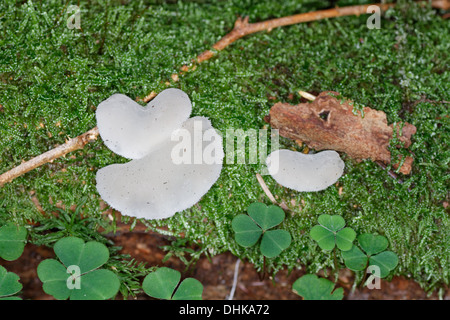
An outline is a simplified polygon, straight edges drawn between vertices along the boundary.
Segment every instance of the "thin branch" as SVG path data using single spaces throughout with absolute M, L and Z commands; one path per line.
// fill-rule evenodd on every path
M 233 30 L 217 42 L 212 48 L 216 51 L 221 51 L 232 43 L 241 38 L 250 34 L 266 30 L 270 31 L 275 28 L 306 22 L 309 22 L 329 18 L 353 15 L 367 14 L 367 8 L 371 5 L 359 5 L 353 6 L 341 7 L 298 14 L 290 16 L 253 23 L 248 22 L 249 18 L 247 17 L 238 19 L 235 23 Z M 200 63 L 214 56 L 214 50 L 206 50 L 197 57 L 197 62 Z M 386 10 L 395 4 L 379 4 L 377 4 L 381 10 Z
M 274 205 L 280 206 L 283 210 L 288 211 L 290 211 L 286 204 L 283 202 L 280 204 L 278 203 L 266 184 L 264 180 L 260 174 L 258 172 L 256 175 L 257 180 L 262 188 L 264 192 Z
M 211 58 L 215 55 L 215 51 L 221 51 L 234 42 L 250 34 L 256 33 L 265 30 L 270 31 L 275 28 L 307 22 L 315 21 L 330 18 L 355 15 L 367 14 L 367 10 L 370 6 L 375 5 L 384 11 L 395 6 L 395 3 L 376 3 L 376 4 L 357 5 L 353 6 L 339 7 L 298 14 L 290 16 L 263 21 L 255 23 L 248 23 L 249 17 L 238 18 L 234 26 L 233 30 L 222 38 L 212 47 L 215 50 L 207 50 L 196 57 L 196 62 L 200 63 Z M 430 3 L 432 7 L 447 10 L 450 8 L 450 0 L 434 0 Z
M 313 95 L 307 92 L 303 91 L 298 91 L 299 95 L 306 99 L 310 101 L 314 101 L 316 97 Z
M 69 140 L 65 143 L 34 158 L 28 161 L 24 162 L 18 166 L 0 175 L 0 187 L 18 177 L 42 165 L 52 161 L 65 155 L 71 152 L 76 150 L 83 149 L 86 144 L 92 141 L 96 140 L 99 133 L 97 127 L 96 127 L 75 138 Z
M 264 192 L 274 205 L 278 205 L 278 204 L 275 198 L 269 189 L 262 177 L 258 172 L 256 175 L 257 180 L 262 188 Z

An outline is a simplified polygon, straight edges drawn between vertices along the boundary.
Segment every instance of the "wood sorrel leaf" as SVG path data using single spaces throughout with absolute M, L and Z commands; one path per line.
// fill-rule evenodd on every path
M 343 251 L 342 254 L 343 259 L 344 257 L 345 265 L 351 270 L 356 271 L 360 271 L 365 269 L 367 265 L 368 258 L 366 254 L 360 250 L 357 246 L 353 245 L 351 249 L 347 251 Z
M 310 230 L 310 235 L 313 240 L 317 241 L 320 248 L 328 251 L 333 250 L 336 245 L 342 251 L 350 250 L 353 242 L 356 236 L 356 232 L 350 228 L 344 228 L 345 224 L 345 220 L 341 216 L 335 215 L 332 216 L 325 214 L 318 217 L 319 225 L 315 226 Z
M 353 242 L 356 237 L 356 232 L 352 229 L 347 227 L 341 230 L 336 233 L 336 244 L 339 249 L 343 251 L 346 251 L 351 249 L 353 245 Z
M 397 266 L 398 262 L 398 256 L 393 252 L 389 251 L 385 251 L 380 253 L 369 258 L 369 265 L 375 265 L 379 267 L 380 269 L 380 278 L 383 278 L 387 276 L 390 272 L 392 270 Z
M 291 244 L 291 236 L 289 232 L 285 230 L 270 230 L 265 232 L 262 238 L 260 247 L 261 253 L 268 258 L 272 258 L 277 256 Z
M 19 227 L 12 223 L 8 223 L 0 228 L 0 257 L 8 261 L 12 261 L 18 259 L 22 255 L 26 242 L 27 230 L 23 227 Z
M 173 293 L 181 278 L 181 275 L 179 271 L 164 267 L 162 267 L 147 275 L 144 280 L 142 286 L 145 293 L 150 296 L 159 299 L 164 299 L 168 300 L 172 298 Z
M 379 235 L 377 235 L 365 233 L 358 236 L 358 241 L 361 247 L 366 253 L 369 256 L 376 254 L 383 251 L 388 247 L 389 243 L 386 237 Z
M 293 285 L 293 291 L 301 296 L 306 300 L 343 300 L 343 288 L 339 288 L 333 291 L 334 287 L 334 283 L 326 279 L 320 278 L 313 274 L 307 274 L 296 280 Z
M 156 270 L 145 277 L 142 286 L 145 293 L 153 298 L 169 300 L 202 300 L 203 285 L 198 280 L 191 278 L 184 279 L 179 285 L 181 274 L 179 271 L 165 267 L 161 267 Z
M 46 259 L 39 264 L 37 271 L 39 279 L 43 282 L 43 288 L 46 293 L 51 295 L 60 300 L 64 300 L 68 298 L 72 300 L 100 300 L 109 299 L 115 296 L 118 291 L 120 286 L 120 282 L 116 274 L 110 270 L 102 269 L 97 269 L 109 260 L 109 251 L 104 244 L 98 242 L 92 241 L 85 243 L 82 239 L 74 237 L 66 237 L 55 243 L 54 249 L 55 253 L 61 262 L 54 259 Z
M 335 232 L 341 229 L 345 226 L 345 221 L 341 216 L 337 215 L 332 215 L 324 214 L 319 216 L 318 220 L 319 224 L 330 230 Z
M 4 300 L 6 299 L 10 300 L 12 299 L 16 300 L 21 298 L 15 297 L 10 297 L 20 291 L 22 288 L 22 284 L 19 283 L 19 279 L 20 279 L 18 275 L 12 272 L 7 272 L 7 271 L 4 267 L 0 266 L 0 300 Z
M 263 203 L 259 202 L 255 202 L 250 205 L 247 210 L 249 215 L 264 231 L 276 226 L 284 220 L 285 216 L 284 210 L 279 207 L 274 205 L 267 206 Z
M 238 244 L 245 247 L 249 247 L 254 245 L 258 240 L 262 234 L 262 230 L 249 216 L 244 214 L 240 214 L 235 217 L 232 222 L 232 227 L 235 233 L 235 239 Z

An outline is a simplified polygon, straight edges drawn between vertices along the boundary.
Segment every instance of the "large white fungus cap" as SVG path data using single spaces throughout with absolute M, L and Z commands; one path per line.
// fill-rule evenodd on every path
M 167 137 L 165 141 L 154 150 L 142 158 L 133 160 L 125 164 L 114 164 L 101 169 L 97 173 L 97 189 L 102 198 L 111 206 L 125 215 L 149 219 L 161 219 L 169 217 L 192 206 L 200 200 L 208 191 L 218 178 L 222 168 L 223 153 L 222 138 L 212 126 L 209 120 L 203 117 L 194 117 L 189 119 L 177 130 Z M 207 161 L 198 161 L 201 157 L 206 158 Z M 180 158 L 185 160 L 180 162 Z
M 170 88 L 163 91 L 158 95 L 144 107 L 139 104 L 125 95 L 121 94 L 115 94 L 110 97 L 99 104 L 96 113 L 97 124 L 99 131 L 101 137 L 107 147 L 117 154 L 130 159 L 138 159 L 143 157 L 157 148 L 159 144 L 166 140 L 174 130 L 180 128 L 184 121 L 189 118 L 192 109 L 191 102 L 187 94 L 180 89 Z
M 306 154 L 289 150 L 278 150 L 273 152 L 267 157 L 266 162 L 269 173 L 280 185 L 297 191 L 304 192 L 319 191 L 325 189 L 336 182 L 342 176 L 345 165 L 336 151 L 329 150 L 320 152 L 315 154 Z

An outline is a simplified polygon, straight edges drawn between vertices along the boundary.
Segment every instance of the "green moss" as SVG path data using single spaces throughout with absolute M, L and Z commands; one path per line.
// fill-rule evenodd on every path
M 289 99 L 289 94 L 302 90 L 313 92 L 333 90 L 354 101 L 386 112 L 389 123 L 410 122 L 418 128 L 410 148 L 415 157 L 413 172 L 400 183 L 371 161 L 356 162 L 343 155 L 347 167 L 338 185 L 316 193 L 298 193 L 282 188 L 269 175 L 264 178 L 271 191 L 290 206 L 293 213 L 282 224 L 293 236 L 293 244 L 277 258 L 267 262 L 269 268 L 277 270 L 285 266 L 292 269 L 306 265 L 310 272 L 333 266 L 333 260 L 310 239 L 308 232 L 322 213 L 342 215 L 349 226 L 359 233 L 367 232 L 385 235 L 390 240 L 390 249 L 398 254 L 400 262 L 394 273 L 412 278 L 429 291 L 449 284 L 448 256 L 449 248 L 449 213 L 442 204 L 448 202 L 450 153 L 448 143 L 450 136 L 448 110 L 450 74 L 449 65 L 450 24 L 428 7 L 422 8 L 403 0 L 401 5 L 384 13 L 380 30 L 366 28 L 367 16 L 335 18 L 280 28 L 248 36 L 233 44 L 171 85 L 185 90 L 193 102 L 193 114 L 210 117 L 215 128 L 223 132 L 227 129 L 259 129 L 266 125 L 263 119 L 276 101 L 296 103 L 300 98 Z M 185 2 L 153 4 L 149 1 L 80 1 L 82 30 L 66 28 L 67 15 L 61 1 L 16 2 L 7 0 L 0 3 L 0 173 L 95 126 L 95 105 L 117 91 L 134 98 L 161 91 L 171 74 L 230 31 L 237 15 L 248 15 L 251 22 L 324 8 L 330 4 L 326 1 L 251 1 Z M 0 191 L 0 220 L 23 221 L 41 216 L 31 200 L 30 191 L 35 193 L 44 210 L 50 211 L 58 201 L 67 206 L 80 203 L 85 197 L 84 214 L 101 221 L 100 200 L 95 187 L 95 171 L 108 164 L 127 161 L 112 153 L 99 140 L 85 148 L 30 172 L 4 186 Z M 183 233 L 206 253 L 215 254 L 229 250 L 262 270 L 263 258 L 255 249 L 244 249 L 235 243 L 230 223 L 234 216 L 245 211 L 250 202 L 267 200 L 254 175 L 262 170 L 261 165 L 236 165 L 226 164 L 218 181 L 198 205 L 167 220 L 145 222 L 149 227 L 173 235 Z M 290 140 L 281 139 L 281 148 L 296 148 Z

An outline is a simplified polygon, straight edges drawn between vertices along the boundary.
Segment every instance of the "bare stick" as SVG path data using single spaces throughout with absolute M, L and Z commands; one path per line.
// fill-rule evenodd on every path
M 289 209 L 285 203 L 283 202 L 280 204 L 278 203 L 266 184 L 264 180 L 260 174 L 258 173 L 257 172 L 256 177 L 257 179 L 264 192 L 268 197 L 274 205 L 276 205 L 280 206 L 283 210 L 288 211 L 289 211 Z
M 0 187 L 18 177 L 46 163 L 50 162 L 71 152 L 79 149 L 83 149 L 86 144 L 96 139 L 99 133 L 97 127 L 96 127 L 75 138 L 68 140 L 67 142 L 32 159 L 23 163 L 16 167 L 0 175 Z
M 256 175 L 256 177 L 264 192 L 271 201 L 273 204 L 278 205 L 278 204 L 275 198 L 269 189 L 262 177 L 258 172 Z
M 306 99 L 310 101 L 314 101 L 316 97 L 313 95 L 307 92 L 302 91 L 298 91 L 299 95 Z
M 335 8 L 304 13 L 294 15 L 280 18 L 273 19 L 255 23 L 248 23 L 248 17 L 238 19 L 235 23 L 233 30 L 213 45 L 213 49 L 217 51 L 221 51 L 235 41 L 247 35 L 265 30 L 270 31 L 275 28 L 285 26 L 306 22 L 314 21 L 329 18 L 353 15 L 367 14 L 367 8 L 371 5 L 358 5 L 356 6 L 350 6 L 339 8 Z M 196 60 L 199 63 L 209 59 L 214 56 L 214 50 L 206 50 L 198 56 Z M 395 4 L 382 4 L 377 5 L 384 11 Z

